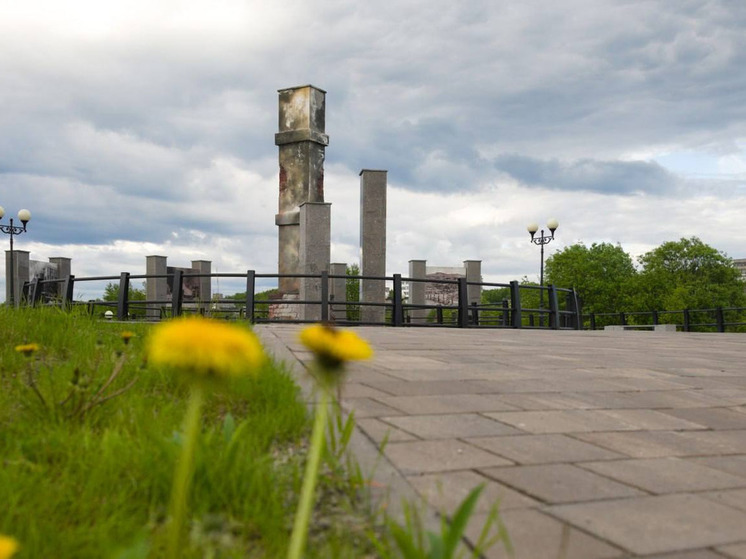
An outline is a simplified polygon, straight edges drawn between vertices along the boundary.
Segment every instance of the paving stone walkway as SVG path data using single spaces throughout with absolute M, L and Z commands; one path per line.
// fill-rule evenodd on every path
M 468 534 L 475 538 L 492 502 L 497 499 L 518 558 L 539 559 L 561 557 L 576 559 L 637 557 L 697 559 L 746 559 L 746 335 L 683 333 L 361 328 L 357 331 L 374 346 L 374 360 L 352 365 L 342 399 L 345 409 L 354 409 L 365 446 L 372 450 L 388 434 L 384 467 L 377 470 L 391 491 L 392 500 L 418 493 L 434 507 L 451 511 L 479 483 L 487 484 Z M 266 343 L 280 357 L 307 364 L 311 357 L 296 340 L 300 326 L 269 325 L 256 328 Z M 508 557 L 503 548 L 495 547 L 486 557 Z

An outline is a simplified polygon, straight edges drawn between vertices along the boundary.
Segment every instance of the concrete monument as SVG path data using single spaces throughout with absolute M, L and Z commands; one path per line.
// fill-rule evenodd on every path
M 302 273 L 301 262 L 301 206 L 307 203 L 324 204 L 324 169 L 325 149 L 330 140 L 325 133 L 325 91 L 310 85 L 279 90 L 279 131 L 275 136 L 275 143 L 279 148 L 279 211 L 274 220 L 278 228 L 278 274 L 293 274 Z M 300 290 L 299 278 L 280 278 L 279 290 L 282 295 L 298 294 Z M 305 264 L 328 271 L 329 260 L 325 262 L 309 262 L 307 258 Z M 329 231 L 319 232 L 320 239 L 329 238 Z M 317 239 L 306 239 L 307 246 L 314 244 Z
M 387 190 L 387 170 L 369 170 L 365 169 L 360 172 L 360 226 L 361 276 L 385 276 L 386 270 L 386 212 Z M 385 280 L 371 280 L 361 279 L 361 302 L 374 303 L 385 303 Z M 361 322 L 383 322 L 385 317 L 385 307 L 361 305 Z

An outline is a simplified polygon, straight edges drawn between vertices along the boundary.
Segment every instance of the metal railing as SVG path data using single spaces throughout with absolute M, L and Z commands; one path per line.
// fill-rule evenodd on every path
M 659 324 L 676 324 L 678 330 L 686 332 L 711 332 L 746 331 L 746 307 L 621 312 L 583 313 L 576 292 L 572 289 L 521 284 L 516 281 L 506 283 L 468 282 L 465 278 L 451 279 L 409 278 L 396 274 L 387 277 L 321 274 L 309 275 L 258 274 L 253 269 L 243 273 L 197 274 L 177 270 L 170 274 L 154 275 L 133 275 L 123 271 L 119 275 L 76 278 L 72 275 L 58 280 L 38 280 L 24 283 L 22 298 L 26 305 L 86 306 L 91 314 L 102 313 L 109 309 L 118 320 L 146 319 L 158 320 L 190 313 L 197 313 L 255 323 L 289 323 L 325 321 L 349 325 L 377 325 L 425 327 L 573 329 L 597 330 L 609 325 L 650 327 Z M 245 300 L 185 301 L 183 287 L 184 278 L 243 278 L 247 284 Z M 361 281 L 386 281 L 392 285 L 388 299 L 382 303 L 335 299 L 330 295 L 331 281 L 339 279 Z M 257 280 L 279 280 L 284 278 L 315 281 L 318 298 L 302 300 L 298 298 L 256 299 Z M 131 280 L 167 280 L 174 287 L 167 299 L 134 301 L 128 298 Z M 451 298 L 436 304 L 413 304 L 404 298 L 404 286 L 407 282 L 411 286 L 418 283 L 441 285 L 441 291 L 451 291 Z M 118 282 L 118 301 L 77 301 L 74 296 L 75 288 L 84 282 Z M 469 286 L 489 289 L 504 288 L 510 296 L 497 303 L 483 303 L 469 300 Z M 364 308 L 381 308 L 379 320 L 362 320 Z M 303 308 L 317 308 L 316 318 L 304 319 Z M 527 306 L 542 300 L 539 294 L 543 290 L 547 306 Z
M 86 306 L 91 314 L 102 314 L 108 311 L 119 320 L 157 320 L 192 313 L 196 313 L 258 323 L 314 322 L 318 320 L 350 325 L 383 325 L 399 327 L 522 328 L 581 329 L 582 321 L 575 291 L 550 285 L 544 287 L 523 285 L 516 281 L 507 284 L 467 282 L 465 278 L 451 279 L 407 278 L 397 274 L 387 277 L 335 275 L 326 273 L 289 275 L 273 274 L 258 274 L 252 269 L 243 274 L 231 273 L 197 274 L 176 270 L 171 274 L 151 275 L 133 275 L 127 272 L 114 276 L 76 277 L 72 275 L 61 279 L 28 281 L 23 288 L 23 302 L 28 305 Z M 246 282 L 246 300 L 185 301 L 183 287 L 184 278 L 243 278 Z M 330 281 L 337 279 L 364 281 L 369 280 L 390 282 L 392 288 L 386 301 L 376 302 L 337 300 L 330 296 Z M 298 298 L 256 299 L 257 280 L 292 278 L 316 282 L 318 298 L 302 300 Z M 437 304 L 414 305 L 404 299 L 404 284 L 418 282 L 447 286 L 452 292 L 452 300 Z M 160 300 L 129 300 L 131 280 L 160 280 L 166 280 L 173 287 L 169 298 Z M 118 282 L 118 301 L 80 301 L 75 299 L 75 288 L 83 282 Z M 506 288 L 510 296 L 499 303 L 487 304 L 469 300 L 469 286 L 488 288 Z M 524 307 L 522 302 L 539 298 L 529 294 L 544 290 L 548 304 L 545 308 Z M 363 308 L 382 308 L 379 320 L 362 320 Z M 304 318 L 306 308 L 315 308 L 317 317 L 312 319 Z
M 592 330 L 602 329 L 608 325 L 619 325 L 633 327 L 638 326 L 643 327 L 661 324 L 675 324 L 678 330 L 685 332 L 718 332 L 723 333 L 727 331 L 745 330 L 746 324 L 746 307 L 717 307 L 705 309 L 687 309 L 667 311 L 643 311 L 625 312 L 591 313 L 582 316 L 584 328 Z

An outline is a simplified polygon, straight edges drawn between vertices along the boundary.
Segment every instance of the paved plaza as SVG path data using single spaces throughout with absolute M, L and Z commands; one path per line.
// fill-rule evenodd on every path
M 449 512 L 479 483 L 486 484 L 468 535 L 475 538 L 491 504 L 499 499 L 501 516 L 510 534 L 517 558 L 539 559 L 561 557 L 572 559 L 639 557 L 697 559 L 746 558 L 746 335 L 639 332 L 594 332 L 374 327 L 356 330 L 375 348 L 372 361 L 352 365 L 342 396 L 343 408 L 354 411 L 360 431 L 354 451 L 363 465 L 375 463 L 376 445 L 388 437 L 384 458 L 376 465 L 375 478 L 387 487 L 390 504 L 420 494 L 435 508 Z M 307 363 L 311 357 L 298 342 L 299 325 L 265 325 L 256 329 L 271 351 L 288 362 Z M 498 545 L 486 557 L 509 557 Z M 294 368 L 308 390 L 302 365 Z

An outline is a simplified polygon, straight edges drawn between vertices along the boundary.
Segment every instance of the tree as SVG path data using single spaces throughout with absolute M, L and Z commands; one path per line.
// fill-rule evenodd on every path
M 360 276 L 360 269 L 357 264 L 353 264 L 346 267 L 346 275 L 348 276 L 346 280 L 346 300 L 348 303 L 360 301 L 360 279 L 356 276 Z M 356 321 L 360 320 L 360 305 L 351 305 L 347 304 L 346 311 L 347 320 Z
M 638 278 L 635 301 L 636 307 L 642 310 L 663 310 L 708 309 L 720 307 L 737 307 L 746 306 L 746 297 L 745 286 L 736 267 L 727 255 L 704 243 L 698 237 L 691 237 L 665 243 L 653 250 L 643 255 L 638 260 L 642 268 Z
M 607 243 L 595 243 L 588 247 L 581 243 L 577 243 L 553 254 L 546 260 L 545 273 L 547 283 L 564 288 L 574 288 L 582 302 L 584 313 L 599 312 L 614 312 L 630 310 L 636 272 L 632 259 L 620 246 Z
M 119 284 L 110 282 L 105 286 L 103 298 L 104 301 L 118 301 L 120 285 Z M 146 296 L 145 285 L 143 282 L 143 289 L 138 289 L 129 284 L 128 295 L 129 301 L 146 301 Z

